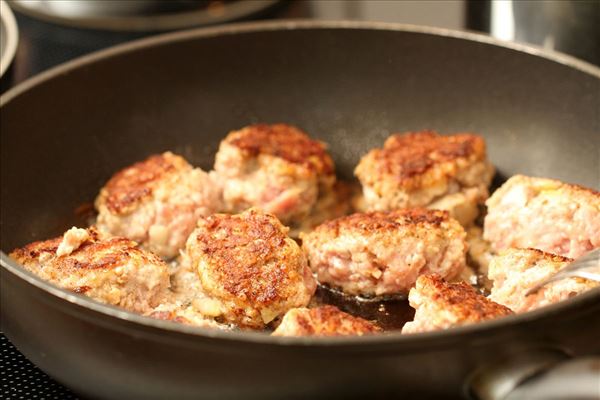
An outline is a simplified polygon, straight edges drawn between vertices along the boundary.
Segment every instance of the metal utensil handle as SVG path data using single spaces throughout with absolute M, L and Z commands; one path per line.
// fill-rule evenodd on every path
M 477 373 L 471 381 L 471 394 L 474 398 L 482 400 L 554 400 L 570 398 L 583 400 L 600 399 L 600 356 L 588 356 L 568 359 L 565 354 L 559 351 L 549 350 L 544 351 L 526 352 L 521 356 L 514 359 L 498 363 Z
M 549 369 L 524 382 L 508 395 L 504 400 L 531 399 L 538 399 L 551 400 L 566 399 L 595 400 L 600 399 L 600 357 L 597 356 L 593 357 L 587 357 L 575 358 L 567 361 L 561 362 Z

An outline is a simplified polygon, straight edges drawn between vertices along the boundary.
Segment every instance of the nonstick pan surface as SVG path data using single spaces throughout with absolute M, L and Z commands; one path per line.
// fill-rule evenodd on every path
M 480 368 L 515 354 L 551 349 L 577 355 L 599 352 L 600 291 L 596 290 L 563 303 L 523 315 L 448 331 L 402 337 L 396 334 L 362 338 L 272 338 L 264 334 L 210 331 L 136 316 L 49 285 L 21 269 L 4 255 L 15 247 L 59 234 L 71 226 L 84 224 L 74 211 L 91 200 L 114 171 L 154 153 L 172 149 L 203 169 L 210 169 L 219 140 L 229 131 L 254 122 L 284 122 L 296 125 L 329 144 L 340 176 L 349 179 L 360 156 L 393 132 L 434 128 L 443 133 L 470 131 L 485 135 L 491 160 L 498 167 L 498 181 L 515 173 L 551 177 L 596 188 L 599 182 L 600 74 L 596 68 L 566 56 L 546 53 L 528 47 L 502 44 L 482 36 L 435 29 L 373 23 L 281 22 L 241 25 L 178 33 L 133 43 L 85 57 L 37 77 L 8 92 L 1 100 L 1 167 L 2 329 L 23 353 L 52 376 L 82 394 L 96 398 L 148 398 L 277 397 L 294 398 L 330 394 L 359 397 L 413 394 L 447 397 L 465 396 L 469 377 Z

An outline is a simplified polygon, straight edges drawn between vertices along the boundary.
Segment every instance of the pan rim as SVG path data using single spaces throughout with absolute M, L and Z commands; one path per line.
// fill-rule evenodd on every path
M 434 36 L 448 37 L 487 44 L 543 58 L 575 69 L 579 71 L 600 79 L 600 67 L 561 52 L 545 49 L 534 45 L 503 41 L 484 34 L 443 28 L 408 24 L 381 22 L 357 21 L 318 21 L 297 19 L 299 20 L 269 21 L 233 23 L 215 27 L 205 27 L 160 34 L 145 38 L 135 40 L 90 53 L 58 65 L 29 78 L 10 89 L 0 96 L 0 108 L 24 92 L 55 77 L 65 74 L 72 70 L 91 64 L 95 62 L 150 47 L 192 39 L 206 38 L 218 36 L 285 30 L 334 29 L 390 31 L 428 34 Z
M 479 335 L 483 332 L 502 328 L 509 329 L 516 325 L 530 323 L 544 317 L 566 312 L 581 305 L 596 302 L 600 299 L 600 287 L 576 297 L 530 312 L 441 331 L 428 332 L 415 335 L 403 335 L 399 332 L 359 337 L 276 337 L 260 332 L 229 331 L 184 325 L 169 321 L 158 320 L 101 303 L 85 296 L 73 293 L 52 284 L 26 270 L 0 251 L 0 266 L 30 284 L 62 300 L 123 321 L 161 330 L 195 337 L 212 338 L 218 340 L 289 346 L 327 346 L 342 347 L 392 343 L 417 348 L 454 341 L 463 340 L 465 335 Z M 0 96 L 0 109 L 17 97 L 35 87 L 78 68 L 117 56 L 156 46 L 182 41 L 227 35 L 286 30 L 319 30 L 323 29 L 392 31 L 418 33 L 459 39 L 497 46 L 553 61 L 600 79 L 600 68 L 565 54 L 529 45 L 505 42 L 480 34 L 432 27 L 382 22 L 291 20 L 229 24 L 218 27 L 196 29 L 164 34 L 134 41 L 89 54 L 52 68 L 21 83 Z

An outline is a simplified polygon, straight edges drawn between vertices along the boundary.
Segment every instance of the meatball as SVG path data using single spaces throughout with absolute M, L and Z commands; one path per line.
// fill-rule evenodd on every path
M 448 210 L 452 216 L 465 226 L 471 224 L 478 215 L 478 205 L 483 203 L 488 196 L 488 187 L 494 174 L 494 169 L 487 159 L 485 143 L 482 137 L 466 133 L 444 136 L 431 131 L 424 131 L 392 135 L 386 140 L 382 149 L 374 149 L 362 157 L 354 172 L 362 184 L 364 199 L 363 203 L 366 211 L 386 211 L 410 207 L 423 207 Z
M 194 228 L 198 218 L 214 213 L 221 208 L 220 189 L 213 177 L 200 169 L 194 168 L 181 157 L 168 152 L 158 155 L 154 155 L 143 161 L 126 168 L 115 174 L 101 190 L 95 204 L 98 211 L 97 225 L 99 229 L 111 235 L 127 237 L 138 242 L 144 247 L 166 258 L 175 257 L 184 246 L 187 238 Z
M 117 237 L 107 238 L 102 236 L 94 227 L 86 229 L 72 228 L 62 236 L 50 240 L 35 242 L 13 251 L 10 256 L 30 271 L 57 285 L 75 292 L 83 294 L 101 302 L 121 307 L 134 312 L 145 313 L 158 306 L 167 294 L 169 286 L 168 268 L 164 261 L 153 253 L 140 249 L 136 243 L 128 239 Z
M 489 211 L 484 221 L 484 238 L 491 242 L 493 250 L 497 251 L 507 248 L 535 248 L 551 253 L 572 258 L 576 258 L 600 246 L 600 192 L 550 179 L 530 177 L 518 175 L 512 177 L 493 194 L 486 203 Z
M 330 336 L 357 335 L 359 336 L 381 332 L 381 328 L 366 320 L 346 313 L 333 306 L 327 305 L 315 308 L 297 308 L 289 310 L 285 315 L 281 323 L 271 335 L 278 336 Z
M 223 196 L 226 207 L 230 212 L 240 212 L 251 207 L 256 207 L 275 215 L 286 225 L 300 224 L 303 218 L 309 215 L 319 198 L 326 196 L 335 182 L 335 177 L 333 161 L 326 151 L 326 147 L 323 143 L 310 139 L 306 133 L 295 127 L 283 124 L 268 125 L 260 124 L 246 127 L 240 130 L 232 132 L 221 142 L 215 161 L 214 169 L 223 181 Z
M 186 267 L 198 271 L 200 283 L 205 294 L 220 304 L 221 319 L 242 327 L 255 328 L 263 328 L 291 308 L 307 306 L 316 288 L 316 283 L 308 267 L 306 258 L 297 243 L 286 235 L 288 229 L 281 224 L 274 215 L 268 214 L 256 209 L 251 209 L 235 215 L 217 214 L 198 220 L 198 227 L 189 237 L 182 262 Z
M 447 283 L 438 275 L 423 275 L 418 278 L 415 288 L 411 289 L 409 296 L 409 303 L 416 311 L 414 320 L 405 324 L 402 330 L 402 334 L 424 332 L 445 329 L 480 322 L 486 320 L 507 316 L 513 314 L 510 309 L 500 304 L 495 303 L 479 293 L 471 286 L 463 282 L 455 283 Z
M 506 306 L 519 313 L 531 310 L 569 298 L 584 292 L 600 285 L 600 283 L 575 277 L 567 278 L 547 284 L 534 294 L 526 295 L 527 291 L 545 279 L 553 275 L 574 260 L 568 258 L 534 249 L 506 249 L 491 260 L 489 267 L 489 277 L 493 282 L 490 299 Z
M 309 258 L 309 263 L 319 282 L 342 289 L 347 294 L 367 296 L 398 295 L 406 295 L 420 274 L 436 272 L 447 278 L 452 278 L 461 273 L 465 266 L 465 254 L 467 250 L 464 230 L 458 222 L 450 217 L 446 211 L 416 208 L 384 212 L 358 213 L 326 222 L 307 235 L 302 235 L 303 247 Z

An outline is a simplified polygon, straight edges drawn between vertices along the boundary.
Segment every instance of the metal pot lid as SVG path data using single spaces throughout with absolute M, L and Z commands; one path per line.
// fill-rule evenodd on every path
M 4 0 L 0 0 L 0 77 L 2 77 L 9 67 L 15 56 L 18 42 L 18 30 L 15 18 L 9 6 Z
M 84 0 L 59 0 L 55 1 L 35 0 L 7 0 L 16 11 L 30 17 L 61 25 L 81 28 L 118 31 L 163 31 L 223 23 L 243 19 L 267 10 L 281 1 L 279 0 L 255 0 L 251 1 L 229 0 L 175 0 L 171 1 L 149 0 L 131 0 L 127 1 L 113 0 L 107 0 L 99 2 Z

